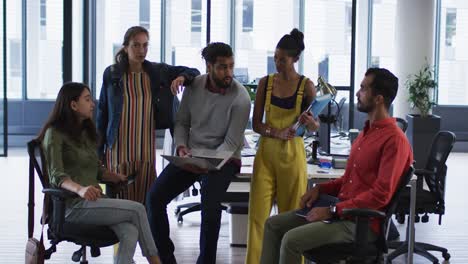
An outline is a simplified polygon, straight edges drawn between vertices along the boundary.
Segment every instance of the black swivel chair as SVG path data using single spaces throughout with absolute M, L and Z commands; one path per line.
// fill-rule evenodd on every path
M 118 239 L 110 228 L 103 226 L 76 224 L 65 221 L 65 199 L 78 196 L 75 193 L 62 189 L 50 187 L 44 156 L 42 149 L 41 144 L 38 140 L 31 140 L 27 145 L 30 162 L 32 165 L 42 184 L 43 192 L 50 200 L 48 204 L 47 210 L 45 218 L 45 222 L 48 226 L 47 235 L 51 245 L 46 251 L 45 258 L 50 259 L 52 253 L 56 251 L 56 245 L 62 241 L 67 241 L 72 242 L 82 247 L 73 254 L 72 260 L 76 262 L 80 261 L 81 264 L 87 264 L 86 251 L 87 246 L 91 248 L 91 256 L 96 257 L 100 255 L 100 247 L 106 247 L 118 243 Z
M 403 132 L 406 132 L 408 126 L 408 122 L 404 119 L 399 117 L 396 117 L 396 120 L 397 126 L 401 128 Z
M 447 170 L 446 161 L 454 145 L 456 138 L 454 133 L 447 131 L 440 131 L 435 136 L 432 143 L 427 163 L 424 169 L 417 169 L 414 174 L 417 175 L 416 194 L 416 214 L 423 214 L 421 218 L 417 215 L 414 222 L 428 222 L 428 214 L 439 214 L 439 226 L 441 223 L 442 216 L 445 212 L 445 187 Z M 451 257 L 447 249 L 437 246 L 420 242 L 415 242 L 414 249 L 414 253 L 425 257 L 434 263 L 439 263 L 438 259 L 427 251 L 437 251 L 441 252 L 444 259 L 447 260 Z M 409 215 L 410 201 L 410 191 L 408 187 L 401 196 L 396 212 L 396 218 L 399 223 L 404 223 L 405 215 Z M 408 248 L 408 237 L 406 241 L 398 242 L 391 242 L 389 248 L 397 249 L 387 256 L 390 261 L 398 256 L 407 252 Z M 423 181 L 425 181 L 429 189 L 428 191 L 423 188 Z
M 346 243 L 337 243 L 325 245 L 305 252 L 304 255 L 308 260 L 320 263 L 335 263 L 344 260 L 348 263 L 357 263 L 361 264 L 366 262 L 379 263 L 382 259 L 384 253 L 387 253 L 388 248 L 387 241 L 389 222 L 396 209 L 400 196 L 413 175 L 414 169 L 411 165 L 401 177 L 399 185 L 386 209 L 382 211 L 367 209 L 343 209 L 343 216 L 355 219 L 356 223 L 356 229 L 354 242 Z M 370 218 L 382 218 L 380 229 L 380 234 L 375 242 L 371 242 L 367 241 L 367 236 L 370 222 Z

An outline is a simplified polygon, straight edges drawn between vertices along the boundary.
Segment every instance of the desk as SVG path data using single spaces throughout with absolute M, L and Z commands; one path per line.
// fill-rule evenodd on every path
M 233 180 L 228 188 L 227 192 L 234 193 L 250 192 L 250 179 L 252 175 L 253 171 L 253 163 L 254 157 L 243 157 L 241 170 L 237 177 Z M 322 173 L 320 168 L 316 165 L 307 164 L 308 180 L 313 183 L 319 183 L 334 179 L 341 177 L 344 173 L 345 169 L 332 169 L 328 170 L 328 173 Z

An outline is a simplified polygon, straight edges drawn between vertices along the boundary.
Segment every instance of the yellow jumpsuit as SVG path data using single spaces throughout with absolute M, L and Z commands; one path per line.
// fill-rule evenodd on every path
M 273 202 L 276 201 L 280 213 L 299 208 L 300 197 L 306 192 L 307 184 L 307 170 L 303 137 L 295 137 L 290 140 L 284 140 L 261 136 L 254 163 L 250 192 L 248 223 L 247 254 L 246 259 L 247 264 L 259 264 L 262 247 L 264 226 L 266 220 L 270 215 Z M 304 92 L 304 88 L 307 78 L 303 78 L 298 90 L 294 109 L 284 109 L 271 104 L 272 85 L 274 76 L 269 74 L 264 107 L 266 124 L 273 128 L 280 129 L 292 126 L 298 119 L 301 112 L 301 108 Z

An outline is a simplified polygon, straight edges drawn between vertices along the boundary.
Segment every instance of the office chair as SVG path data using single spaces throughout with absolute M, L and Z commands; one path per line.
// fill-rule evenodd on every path
M 343 124 L 343 118 L 342 111 L 346 98 L 344 97 L 340 99 L 340 100 L 337 104 L 337 109 L 335 115 L 334 127 L 338 133 L 342 132 L 343 128 L 342 126 Z
M 421 218 L 417 215 L 414 222 L 428 222 L 429 218 L 428 214 L 439 214 L 439 225 L 441 224 L 442 216 L 445 212 L 445 186 L 447 170 L 446 161 L 454 145 L 456 138 L 454 133 L 447 131 L 440 131 L 435 136 L 432 143 L 427 163 L 424 169 L 418 169 L 414 171 L 417 177 L 416 192 L 416 214 L 420 214 L 425 214 Z M 447 249 L 437 246 L 420 242 L 415 242 L 414 249 L 414 253 L 425 257 L 434 263 L 439 263 L 438 259 L 427 251 L 440 251 L 445 260 L 451 259 Z M 410 201 L 410 191 L 408 187 L 403 193 L 398 204 L 396 212 L 396 218 L 399 223 L 404 223 L 404 219 L 405 215 L 409 215 Z M 387 256 L 390 261 L 396 257 L 407 252 L 408 246 L 408 235 L 406 241 L 398 242 L 391 242 L 389 248 L 397 249 Z M 424 191 L 423 184 L 424 179 L 429 189 Z
M 176 217 L 179 224 L 183 224 L 183 216 L 187 214 L 192 212 L 201 211 L 201 203 L 199 202 L 194 202 L 190 203 L 186 203 L 178 205 L 177 206 L 174 212 Z M 199 192 L 199 191 L 195 186 L 195 184 L 192 185 L 192 191 L 191 189 L 192 196 L 197 196 Z M 221 205 L 221 209 L 226 211 L 227 209 L 226 205 Z M 188 209 L 183 210 L 181 209 L 186 208 Z M 201 184 L 200 181 L 199 184 Z
M 45 258 L 50 259 L 52 253 L 56 251 L 56 245 L 62 241 L 67 241 L 72 242 L 80 246 L 80 249 L 73 253 L 72 260 L 83 264 L 87 264 L 86 249 L 87 246 L 91 248 L 91 256 L 96 257 L 100 255 L 100 247 L 106 247 L 118 243 L 118 239 L 110 228 L 103 226 L 99 226 L 70 223 L 65 220 L 65 200 L 69 198 L 77 197 L 77 194 L 64 189 L 54 188 L 50 186 L 43 152 L 41 144 L 38 140 L 31 140 L 27 145 L 30 162 L 33 166 L 34 170 L 38 176 L 41 182 L 46 199 L 50 199 L 45 217 L 45 222 L 48 226 L 47 235 L 51 245 L 46 251 Z
M 391 200 L 386 208 L 382 211 L 358 208 L 354 209 L 343 209 L 343 217 L 350 217 L 355 219 L 356 227 L 354 242 L 344 243 L 335 243 L 326 245 L 303 252 L 306 259 L 319 263 L 334 263 L 344 260 L 348 263 L 375 263 L 380 263 L 384 253 L 388 252 L 387 238 L 390 220 L 396 209 L 400 196 L 409 182 L 415 169 L 411 165 L 404 173 L 401 178 L 398 186 Z M 367 235 L 371 218 L 381 218 L 380 233 L 376 241 L 372 242 L 367 241 Z
M 401 128 L 404 133 L 406 132 L 408 126 L 408 122 L 404 119 L 399 117 L 396 117 L 396 120 L 397 126 Z

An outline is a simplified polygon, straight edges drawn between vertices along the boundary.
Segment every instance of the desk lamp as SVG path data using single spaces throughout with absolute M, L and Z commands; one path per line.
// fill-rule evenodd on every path
M 325 154 L 330 154 L 330 144 L 331 124 L 335 123 L 336 116 L 331 114 L 331 105 L 335 98 L 337 94 L 336 88 L 328 83 L 320 75 L 317 80 L 317 90 L 318 96 L 328 94 L 332 94 L 333 98 L 328 105 L 327 109 L 326 114 L 320 114 L 319 119 L 321 124 L 318 132 L 321 152 Z

